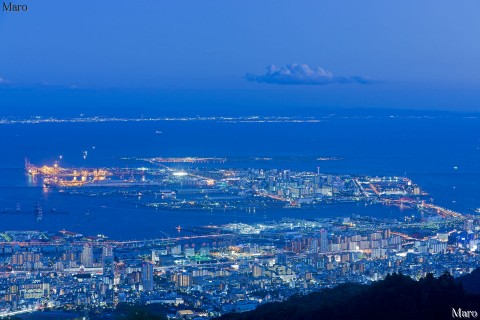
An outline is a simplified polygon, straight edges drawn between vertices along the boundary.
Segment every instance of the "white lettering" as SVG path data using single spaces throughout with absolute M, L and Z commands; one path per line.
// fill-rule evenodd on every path
M 455 310 L 453 307 L 452 309 L 452 318 L 477 318 L 478 316 L 478 312 L 476 311 L 465 311 L 460 308 L 457 309 L 459 310 Z

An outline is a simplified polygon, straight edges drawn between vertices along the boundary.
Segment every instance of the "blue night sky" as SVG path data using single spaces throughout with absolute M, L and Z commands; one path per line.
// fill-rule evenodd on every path
M 200 110 L 209 107 L 233 111 L 245 108 L 383 108 L 480 111 L 480 0 L 404 0 L 400 1 L 370 0 L 287 1 L 283 0 L 245 1 L 212 0 L 100 1 L 26 0 L 30 10 L 26 13 L 0 13 L 0 107 L 8 113 L 17 110 L 57 110 L 107 107 L 117 109 L 138 106 L 161 110 L 171 108 Z

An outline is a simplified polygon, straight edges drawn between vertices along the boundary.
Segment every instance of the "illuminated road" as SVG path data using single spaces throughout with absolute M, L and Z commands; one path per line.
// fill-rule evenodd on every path
M 287 199 L 276 195 L 270 194 L 266 192 L 262 192 L 258 191 L 257 194 L 258 195 L 263 197 L 267 197 L 273 199 L 285 202 L 289 202 L 291 201 Z
M 406 234 L 398 232 L 392 231 L 391 230 L 391 234 L 399 236 L 407 240 L 419 240 L 421 239 L 414 238 Z
M 35 311 L 40 310 L 40 308 L 31 308 L 27 309 L 15 311 L 8 312 L 4 313 L 0 313 L 0 318 L 8 317 L 21 314 L 27 313 L 31 313 Z
M 439 215 L 445 218 L 447 217 L 464 218 L 462 214 L 459 213 L 452 210 L 441 207 L 436 205 L 430 204 L 422 203 L 422 205 L 420 206 L 435 210 Z
M 360 190 L 364 196 L 368 198 L 369 196 L 368 194 L 363 187 L 358 179 L 353 179 L 353 180 L 355 184 Z
M 115 241 L 110 240 L 99 242 L 84 241 L 64 242 L 22 242 L 18 241 L 6 242 L 0 242 L 0 246 L 14 246 L 16 245 L 24 247 L 33 246 L 62 246 L 66 244 L 77 246 L 82 246 L 88 243 L 91 244 L 100 246 L 107 245 L 113 245 L 119 247 L 131 245 L 146 245 L 150 242 L 152 244 L 162 242 L 172 242 L 188 240 L 210 238 L 221 238 L 232 237 L 236 234 L 214 234 L 212 235 L 206 235 L 186 236 L 182 237 L 160 238 L 140 240 Z
M 375 186 L 371 183 L 369 183 L 370 188 L 373 190 L 376 195 L 380 197 L 381 195 L 380 193 Z

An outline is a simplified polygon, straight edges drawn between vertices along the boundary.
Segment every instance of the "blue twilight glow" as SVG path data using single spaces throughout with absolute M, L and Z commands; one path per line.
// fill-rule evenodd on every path
M 0 30 L 2 34 L 0 53 L 0 105 L 2 109 L 18 107 L 113 107 L 132 107 L 139 104 L 143 106 L 187 108 L 200 105 L 236 109 L 254 105 L 265 107 L 377 107 L 479 111 L 480 65 L 480 42 L 476 41 L 480 32 L 480 2 L 471 0 L 386 1 L 368 0 L 287 1 L 283 0 L 251 1 L 164 1 L 112 1 L 90 2 L 51 0 L 38 1 L 26 0 L 30 11 L 16 14 L 0 12 Z M 286 69 L 292 64 L 304 65 L 314 73 L 309 75 L 294 73 L 293 77 L 273 77 L 264 69 L 271 65 Z

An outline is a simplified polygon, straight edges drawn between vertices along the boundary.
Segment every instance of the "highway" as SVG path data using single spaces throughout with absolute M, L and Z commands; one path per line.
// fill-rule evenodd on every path
M 172 242 L 188 240 L 208 238 L 221 238 L 234 237 L 236 234 L 211 234 L 209 235 L 199 235 L 178 237 L 162 238 L 149 239 L 139 240 L 134 240 L 118 241 L 108 240 L 100 242 L 83 241 L 65 242 L 40 242 L 36 241 L 26 242 L 24 241 L 0 242 L 0 247 L 5 246 L 13 246 L 17 245 L 22 247 L 37 246 L 62 246 L 66 244 L 76 246 L 82 246 L 88 243 L 91 244 L 101 246 L 106 245 L 110 245 L 120 247 L 132 245 L 142 245 L 153 244 L 159 242 Z

